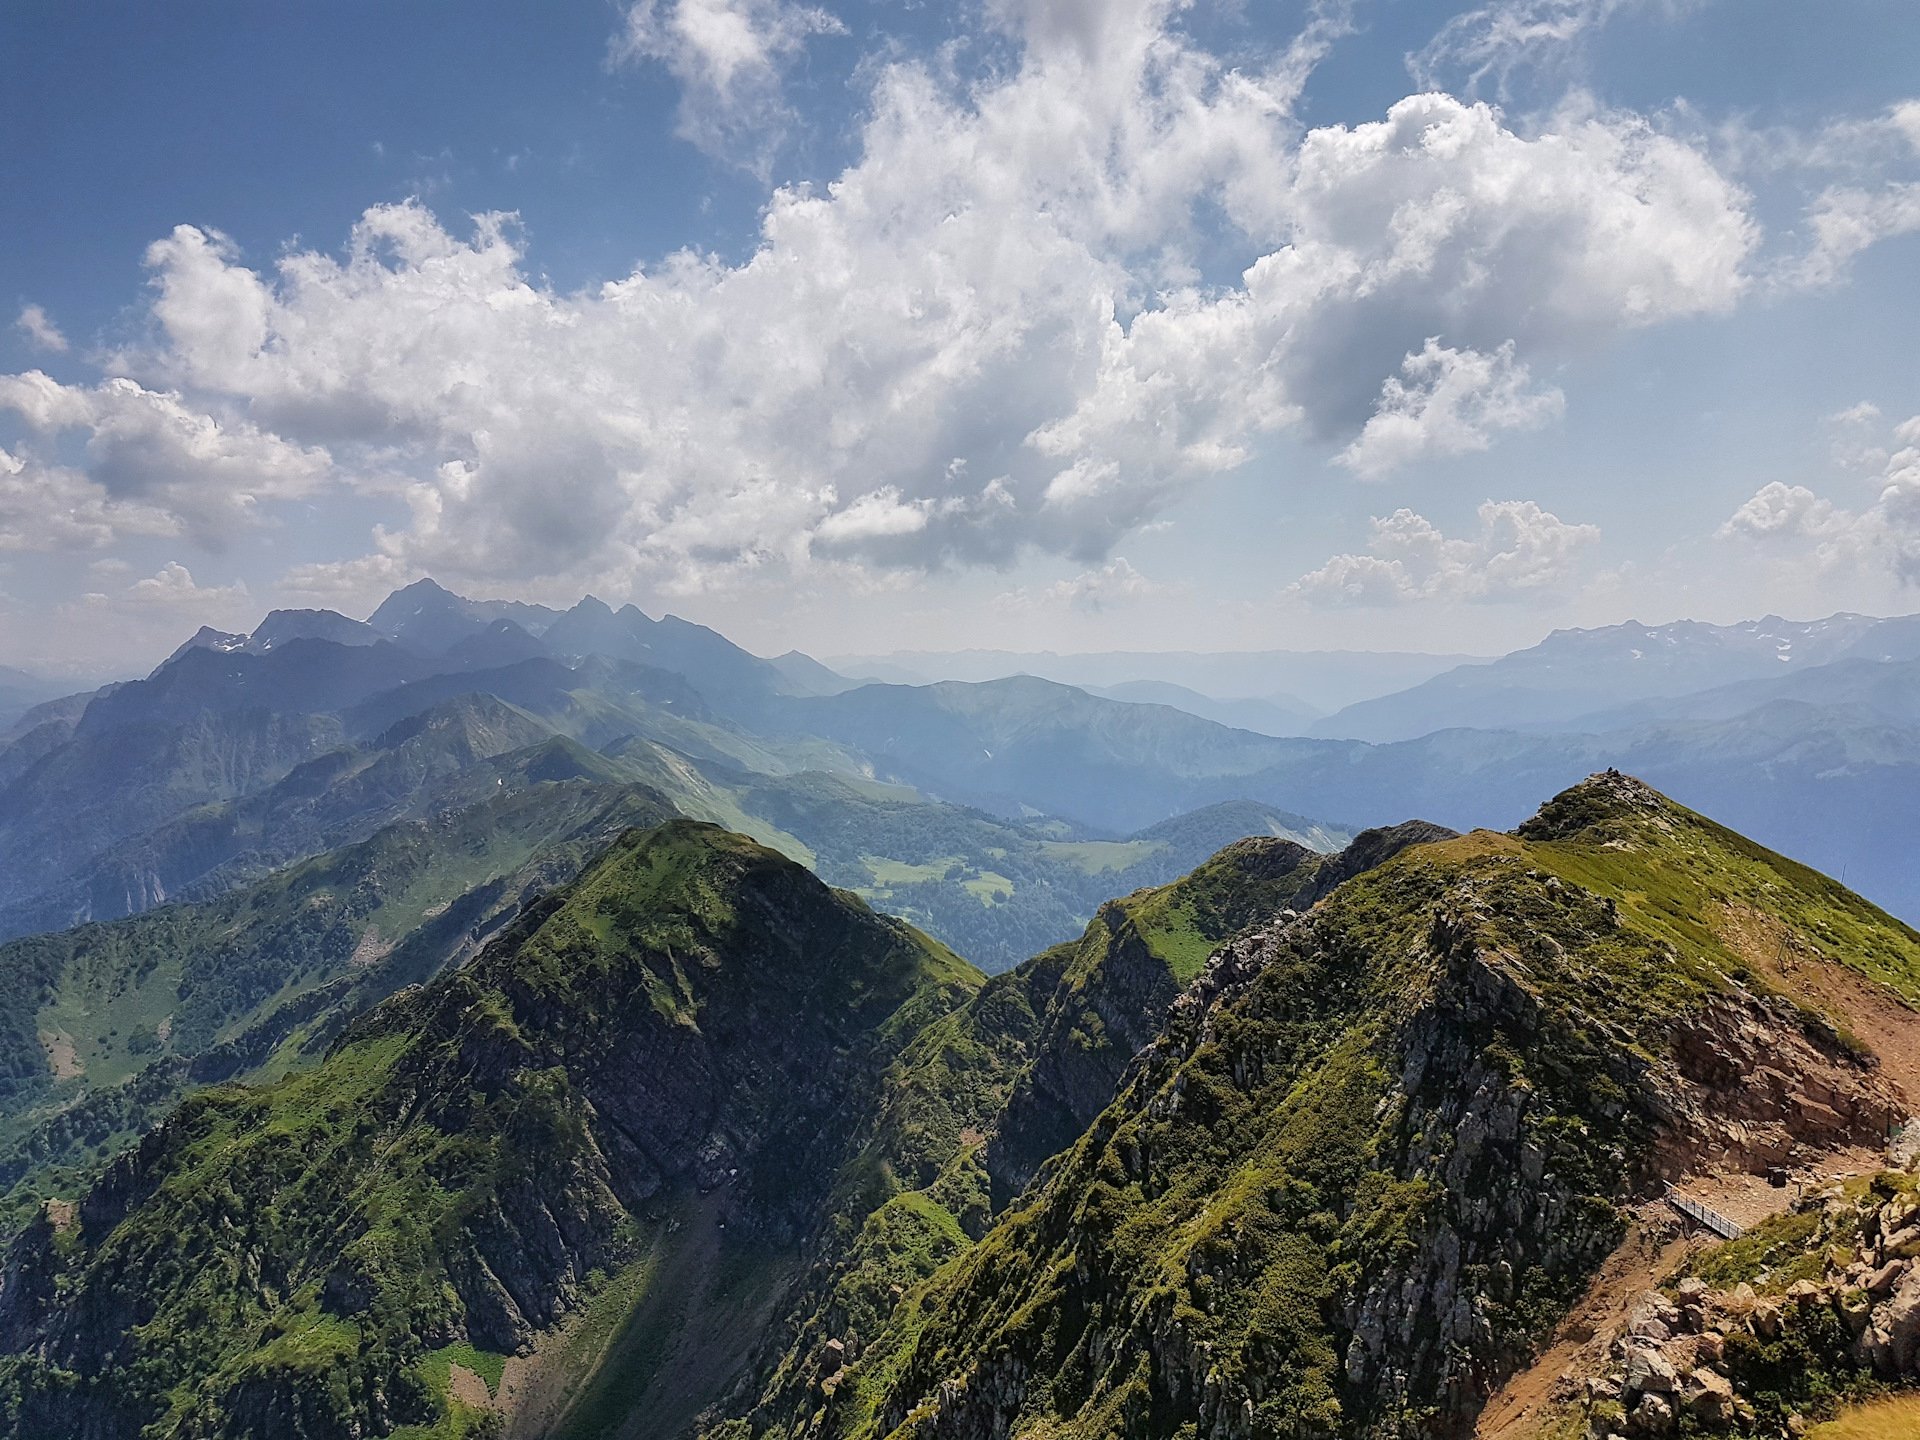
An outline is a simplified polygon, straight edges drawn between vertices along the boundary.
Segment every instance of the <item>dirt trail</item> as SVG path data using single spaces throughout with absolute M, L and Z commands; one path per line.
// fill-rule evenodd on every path
M 1602 1373 L 1609 1345 L 1624 1326 L 1635 1300 L 1674 1272 L 1700 1242 L 1676 1234 L 1655 1208 L 1632 1217 L 1627 1237 L 1608 1258 L 1586 1292 L 1558 1327 L 1550 1344 L 1533 1365 L 1512 1377 L 1485 1405 L 1476 1430 L 1476 1440 L 1527 1440 L 1558 1415 L 1560 1403 L 1574 1398 L 1572 1377 Z
M 1725 906 L 1717 928 L 1723 941 L 1774 987 L 1796 1000 L 1841 1022 L 1880 1059 L 1882 1071 L 1920 1112 L 1920 1014 L 1891 990 L 1850 969 L 1806 951 L 1780 920 L 1745 906 Z
M 1675 1185 L 1676 1193 L 1705 1205 L 1746 1228 L 1790 1208 L 1802 1194 L 1825 1188 L 1836 1181 L 1879 1172 L 1887 1166 L 1887 1153 L 1881 1148 L 1854 1147 L 1822 1153 L 1813 1163 L 1790 1170 L 1784 1187 L 1771 1186 L 1764 1177 L 1740 1172 L 1727 1172 L 1691 1176 Z

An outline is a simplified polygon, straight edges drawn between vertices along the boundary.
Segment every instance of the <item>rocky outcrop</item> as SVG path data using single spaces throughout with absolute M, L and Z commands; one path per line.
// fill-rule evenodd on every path
M 1819 1192 L 1738 1242 L 1749 1264 L 1722 1247 L 1700 1257 L 1693 1269 L 1710 1274 L 1730 1267 L 1751 1274 L 1718 1288 L 1696 1273 L 1642 1297 L 1611 1351 L 1612 1367 L 1585 1382 L 1583 1401 L 1588 1433 L 1595 1440 L 1654 1440 L 1675 1434 L 1789 1436 L 1806 1432 L 1808 1416 L 1874 1384 L 1912 1385 L 1920 1381 L 1920 1197 L 1912 1175 L 1888 1172 L 1871 1181 Z
M 1671 1043 L 1672 1080 L 1658 1091 L 1663 1123 L 1652 1159 L 1657 1174 L 1672 1180 L 1688 1173 L 1733 1171 L 1754 1174 L 1798 1164 L 1817 1153 L 1857 1145 L 1878 1146 L 1907 1109 L 1868 1055 L 1843 1041 L 1829 1023 L 1784 999 L 1742 990 L 1710 998 L 1673 1027 Z

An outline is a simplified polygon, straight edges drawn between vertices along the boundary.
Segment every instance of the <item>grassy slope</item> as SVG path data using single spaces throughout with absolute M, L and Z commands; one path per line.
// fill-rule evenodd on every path
M 88 1223 L 37 1252 L 62 1256 L 59 1292 L 45 1291 L 37 1358 L 8 1362 L 10 1399 L 52 1436 L 117 1413 L 161 1411 L 156 1435 L 193 1435 L 271 1423 L 314 1436 L 404 1423 L 452 1434 L 465 1422 L 445 1389 L 451 1343 L 499 1354 L 506 1334 L 495 1276 L 506 1279 L 527 1322 L 548 1324 L 605 1275 L 637 1259 L 664 1213 L 627 1179 L 617 1196 L 602 1141 L 638 1144 L 659 1175 L 661 1201 L 705 1171 L 699 1130 L 685 1131 L 681 1085 L 716 1086 L 713 1124 L 739 1148 L 731 1216 L 777 1237 L 788 1212 L 830 1183 L 830 1155 L 858 1118 L 842 1116 L 843 1087 L 973 990 L 979 976 L 938 946 L 834 893 L 747 839 L 681 821 L 628 839 L 474 964 L 374 1011 L 318 1066 L 261 1089 L 222 1087 L 197 1095 L 87 1202 Z M 559 1260 L 528 1238 L 528 1211 L 560 1218 L 567 1253 Z M 789 1075 L 812 1070 L 825 1089 L 795 1095 Z M 105 1316 L 139 1317 L 123 1336 Z
M 1106 1101 L 1134 1049 L 1157 1029 L 1163 1012 L 1207 952 L 1292 903 L 1307 904 L 1326 861 L 1294 844 L 1269 838 L 1237 842 L 1175 883 L 1140 890 L 1105 905 L 1076 942 L 1052 948 L 1011 972 L 992 977 L 969 1003 L 928 1027 L 893 1065 L 876 1139 L 842 1184 L 865 1198 L 842 1209 L 867 1214 L 830 1273 L 804 1299 L 791 1341 L 753 1407 L 758 1424 L 793 1408 L 810 1408 L 820 1348 L 836 1336 L 853 1345 L 880 1335 L 899 1298 L 985 1234 L 995 1210 L 1058 1145 L 1069 1143 Z
M 1904 988 L 1920 982 L 1920 937 L 1819 877 L 1649 795 L 1583 786 L 1545 810 L 1527 839 L 1481 834 L 1420 848 L 1337 891 L 1211 1023 L 1212 1038 L 1176 1043 L 977 1245 L 964 1247 L 898 1309 L 861 1363 L 808 1409 L 835 1435 L 884 1436 L 902 1419 L 951 1412 L 1063 1437 L 1173 1433 L 1195 1404 L 1168 1392 L 1168 1326 L 1179 1354 L 1205 1353 L 1208 1391 L 1257 1375 L 1255 1427 L 1417 1425 L 1434 1392 L 1411 1387 L 1350 1386 L 1339 1362 L 1348 1327 L 1398 1265 L 1413 1264 L 1440 1224 L 1469 1236 L 1472 1198 L 1441 1162 L 1455 1141 L 1397 1087 L 1425 1007 L 1448 989 L 1429 936 L 1437 906 L 1482 949 L 1516 958 L 1527 1023 L 1503 1016 L 1480 1039 L 1477 1066 L 1529 1096 L 1525 1133 L 1563 1189 L 1558 1248 L 1481 1300 L 1480 1364 L 1523 1355 L 1613 1241 L 1612 1205 L 1651 1131 L 1655 1107 L 1620 1082 L 1662 1049 L 1669 1021 L 1748 977 L 1705 918 L 1725 903 L 1765 904 L 1801 942 Z
M 363 1006 L 429 975 L 492 911 L 514 903 L 524 885 L 565 879 L 625 826 L 657 822 L 671 811 L 657 794 L 634 787 L 566 781 L 530 784 L 433 820 L 397 824 L 360 843 L 288 868 L 218 900 L 0 945 L 0 984 L 9 993 L 0 1034 L 0 1072 L 8 1077 L 5 1109 L 0 1112 L 0 1174 L 12 1209 L 73 1184 L 74 1173 L 125 1144 L 201 1078 L 286 1069 L 318 1017 Z M 49 1074 L 49 1049 L 66 1046 L 81 1069 L 64 1080 Z M 265 1029 L 268 1044 L 240 1043 L 231 1061 L 210 1063 L 208 1053 Z

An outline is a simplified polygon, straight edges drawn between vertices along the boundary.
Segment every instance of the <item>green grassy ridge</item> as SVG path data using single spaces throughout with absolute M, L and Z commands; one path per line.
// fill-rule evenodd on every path
M 1911 932 L 1837 896 L 1829 883 L 1645 792 L 1627 801 L 1590 781 L 1527 839 L 1481 834 L 1421 846 L 1342 886 L 1262 958 L 1248 982 L 1209 1010 L 1206 1033 L 1176 1025 L 1110 1109 L 985 1234 L 912 1289 L 848 1375 L 781 1413 L 756 1415 L 753 1434 L 861 1437 L 1032 1432 L 1062 1439 L 1188 1433 L 1203 1392 L 1252 1408 L 1254 1433 L 1430 1434 L 1452 1424 L 1444 1405 L 1460 1368 L 1520 1363 L 1621 1233 L 1616 1204 L 1657 1127 L 1658 1099 L 1641 1087 L 1675 1020 L 1748 979 L 1739 956 L 1693 918 L 1730 899 L 1769 895 L 1783 924 L 1816 949 L 1840 913 L 1872 927 L 1876 963 L 1896 981 L 1920 976 Z M 1431 1278 L 1452 1246 L 1475 1296 L 1475 1327 L 1446 1350 L 1414 1347 L 1387 1357 L 1405 1380 L 1387 1386 L 1351 1354 L 1360 1320 L 1415 1275 Z M 1474 1204 L 1524 1172 L 1553 1200 L 1491 1227 Z M 1473 1166 L 1464 1172 L 1459 1114 L 1491 1098 L 1519 1112 L 1513 1134 L 1479 1132 Z M 1447 1335 L 1443 1314 L 1410 1320 L 1416 1334 Z M 1490 1279 L 1495 1256 L 1512 1278 Z
M 349 1028 L 322 1063 L 262 1088 L 220 1086 L 194 1096 L 89 1196 L 78 1232 L 36 1238 L 48 1285 L 36 1296 L 38 1345 L 5 1361 L 5 1400 L 51 1437 L 136 1412 L 167 1436 L 214 1434 L 298 1415 L 297 1434 L 343 1434 L 349 1425 L 446 1427 L 454 1418 L 430 1357 L 464 1341 L 496 1354 L 514 1343 L 493 1275 L 513 1277 L 534 1325 L 552 1322 L 590 1271 L 621 1266 L 655 1218 L 631 1188 L 616 1196 L 604 1139 L 694 1174 L 708 1163 L 699 1130 L 685 1130 L 668 1100 L 683 1079 L 715 1087 L 716 1123 L 741 1144 L 729 1213 L 776 1239 L 815 1215 L 831 1179 L 823 1160 L 858 1124 L 839 1108 L 915 1034 L 975 991 L 980 977 L 961 960 L 747 839 L 679 820 L 620 840 L 574 884 L 528 912 L 479 961 L 375 1009 Z M 529 1206 L 565 1220 L 569 1258 L 557 1274 L 541 1272 L 516 1227 Z M 817 1075 L 817 1088 L 794 1094 L 792 1074 Z
M 531 783 L 425 822 L 404 822 L 207 903 L 168 905 L 143 915 L 0 946 L 0 983 L 13 999 L 0 1010 L 0 1070 L 7 1079 L 0 1119 L 0 1186 L 22 1188 L 5 1202 L 10 1210 L 55 1188 L 44 1166 L 80 1174 L 163 1116 L 179 1096 L 210 1077 L 279 1071 L 300 1058 L 300 1044 L 324 1032 L 323 1018 L 356 1010 L 434 972 L 474 925 L 527 888 L 568 878 L 620 828 L 654 821 L 671 811 L 652 791 L 568 780 Z M 47 1035 L 71 1041 L 85 1072 L 62 1081 L 48 1072 Z
M 866 1214 L 857 1227 L 843 1230 L 842 1253 L 801 1304 L 788 1344 L 751 1406 L 749 1430 L 816 1409 L 819 1355 L 832 1338 L 856 1348 L 880 1335 L 902 1297 L 986 1233 L 995 1213 L 1055 1149 L 1070 1144 L 1111 1092 L 1138 1041 L 1158 1029 L 1161 1015 L 1197 966 L 1191 957 L 1268 920 L 1288 903 L 1310 904 L 1333 860 L 1269 836 L 1235 842 L 1179 880 L 1108 901 L 1075 942 L 1053 947 L 1010 972 L 991 977 L 969 1002 L 924 1030 L 887 1072 L 886 1094 L 872 1144 L 844 1175 L 841 1215 Z M 1049 1062 L 1064 1055 L 1078 1078 L 1061 1079 Z
M 1745 907 L 1783 925 L 1786 946 L 1851 969 L 1920 1003 L 1920 933 L 1820 872 L 1774 852 L 1642 786 L 1611 796 L 1611 806 L 1575 790 L 1555 800 L 1517 833 L 1535 842 L 1538 856 L 1564 878 L 1590 887 L 1625 906 L 1632 922 L 1665 940 L 1681 952 L 1706 954 L 1720 967 L 1750 980 L 1748 958 L 1729 946 L 1723 923 L 1728 907 Z

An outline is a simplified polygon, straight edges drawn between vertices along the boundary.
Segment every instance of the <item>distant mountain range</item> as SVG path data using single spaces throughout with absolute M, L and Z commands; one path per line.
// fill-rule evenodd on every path
M 914 652 L 826 657 L 838 672 L 864 679 L 916 685 L 945 680 L 976 682 L 1027 675 L 1095 690 L 1144 683 L 1174 687 L 1206 697 L 1210 703 L 1251 699 L 1268 702 L 1287 714 L 1323 715 L 1352 703 L 1405 689 L 1481 656 L 1368 651 L 1120 652 L 1066 653 L 969 650 L 953 652 Z M 1161 703 L 1177 703 L 1163 690 Z
M 1511 824 L 1534 797 L 1616 764 L 1835 874 L 1900 914 L 1920 915 L 1920 876 L 1906 860 L 1920 833 L 1920 618 L 1620 626 L 1564 633 L 1497 661 L 1458 665 L 1309 723 L 1326 736 L 1286 736 L 1280 701 L 1221 701 L 1166 680 L 1115 681 L 1102 694 L 1034 676 L 924 684 L 860 683 L 800 653 L 758 658 L 707 627 L 586 599 L 570 609 L 464 599 L 427 580 L 391 595 L 365 623 L 324 611 L 277 611 L 246 637 L 202 632 L 144 679 L 33 708 L 0 740 L 0 935 L 134 913 L 172 897 L 201 898 L 394 823 L 471 803 L 475 785 L 531 783 L 525 758 L 565 740 L 573 772 L 655 787 L 683 812 L 741 828 L 919 922 L 994 969 L 1082 922 L 1097 898 L 1086 877 L 1155 883 L 1196 858 L 1192 848 L 1149 853 L 1140 837 L 1171 817 L 1242 803 L 1265 807 L 1251 824 L 1333 848 L 1356 829 L 1418 814 L 1457 828 Z M 1317 663 L 1357 685 L 1363 657 L 1319 656 Z M 1446 657 L 1386 656 L 1373 674 L 1430 667 Z M 873 796 L 920 808 L 880 823 Z M 947 842 L 909 843 L 916 824 Z
M 1811 672 L 1845 660 L 1882 663 L 1920 659 L 1920 615 L 1887 619 L 1841 613 L 1820 621 L 1790 622 L 1775 616 L 1723 627 L 1689 620 L 1651 627 L 1634 622 L 1597 629 L 1556 631 L 1540 644 L 1490 662 L 1461 665 L 1397 693 L 1357 702 L 1314 724 L 1312 734 L 1377 741 L 1410 739 L 1447 728 L 1614 728 L 1637 717 L 1631 705 Z
M 168 901 L 205 901 L 306 857 L 356 843 L 397 822 L 436 822 L 498 797 L 561 783 L 647 787 L 674 810 L 749 833 L 926 927 L 991 969 L 1002 969 L 1076 930 L 1111 890 L 1165 881 L 1242 834 L 1283 835 L 1326 850 L 1346 842 L 1346 830 L 1229 795 L 1174 823 L 1160 810 L 1124 827 L 1092 827 L 1017 804 L 993 814 L 874 779 L 872 762 L 842 745 L 781 723 L 782 709 L 851 684 L 802 655 L 762 661 L 704 627 L 586 600 L 566 613 L 509 604 L 475 604 L 424 581 L 392 596 L 365 624 L 323 611 L 275 611 L 249 636 L 203 630 L 145 679 L 37 708 L 0 752 L 0 938 L 140 913 Z

